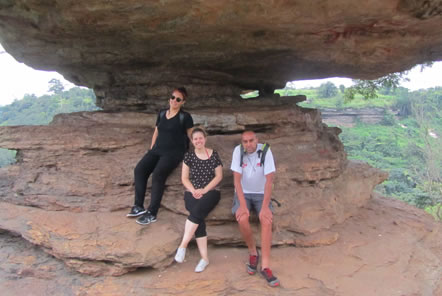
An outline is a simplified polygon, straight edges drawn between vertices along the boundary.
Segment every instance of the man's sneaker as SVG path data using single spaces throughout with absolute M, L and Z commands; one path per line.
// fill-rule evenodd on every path
M 249 275 L 254 275 L 257 271 L 259 259 L 259 253 L 257 249 L 257 255 L 249 255 L 249 263 L 245 264 L 247 265 L 247 271 Z
M 266 268 L 262 270 L 261 269 L 261 274 L 266 280 L 271 287 L 276 287 L 280 285 L 280 281 L 273 275 L 271 270 L 269 269 L 271 268 Z
M 145 225 L 156 222 L 157 220 L 156 216 L 152 214 L 149 212 L 147 212 L 147 213 L 143 215 L 136 220 L 136 223 L 143 225 Z
M 131 208 L 131 211 L 125 216 L 130 217 L 136 217 L 146 213 L 147 211 L 142 207 L 135 205 Z

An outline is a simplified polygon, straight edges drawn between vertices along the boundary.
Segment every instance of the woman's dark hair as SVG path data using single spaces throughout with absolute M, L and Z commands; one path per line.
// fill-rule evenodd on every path
M 207 135 L 207 134 L 203 128 L 199 127 L 194 127 L 192 130 L 191 134 L 191 138 L 193 138 L 193 135 L 198 132 L 202 133 L 206 139 Z
M 183 99 L 186 100 L 187 100 L 187 97 L 188 95 L 186 90 L 185 87 L 179 87 L 177 88 L 173 91 L 177 91 L 179 92 L 183 95 Z

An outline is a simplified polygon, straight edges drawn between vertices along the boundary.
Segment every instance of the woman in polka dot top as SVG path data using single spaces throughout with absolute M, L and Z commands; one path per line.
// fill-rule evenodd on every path
M 202 272 L 207 266 L 209 262 L 207 251 L 207 237 L 205 221 L 204 220 L 210 212 L 218 203 L 220 199 L 220 192 L 216 188 L 222 179 L 222 163 L 218 154 L 215 150 L 205 147 L 207 136 L 203 129 L 198 127 L 193 129 L 191 136 L 191 140 L 194 147 L 194 151 L 185 153 L 182 169 L 182 182 L 186 189 L 184 196 L 185 205 L 190 214 L 186 220 L 184 233 L 182 241 L 176 253 L 175 260 L 181 264 L 184 260 L 187 246 L 194 234 L 197 243 L 201 258 L 194 272 Z

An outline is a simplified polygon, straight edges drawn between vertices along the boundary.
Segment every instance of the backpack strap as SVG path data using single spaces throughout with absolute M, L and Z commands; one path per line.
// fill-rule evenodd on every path
M 263 166 L 264 164 L 266 154 L 270 147 L 270 144 L 266 143 L 264 143 L 261 149 L 261 157 L 260 166 Z
M 259 151 L 258 149 L 258 156 L 261 160 L 260 161 L 260 166 L 263 166 L 265 161 L 265 158 L 266 154 L 270 147 L 270 144 L 266 143 L 265 142 Z M 245 149 L 241 143 L 240 145 L 240 165 L 242 168 L 244 155 L 246 153 Z
M 181 127 L 182 126 L 184 126 L 184 122 L 185 116 L 184 111 L 183 113 L 181 109 L 179 112 L 179 118 Z M 160 118 L 162 118 L 166 113 L 168 109 L 164 109 L 160 110 Z
M 167 109 L 164 109 L 160 110 L 160 120 L 164 115 L 165 117 L 165 115 L 167 111 Z
M 243 163 L 244 153 L 245 155 L 245 149 L 241 143 L 240 145 L 240 167 L 242 167 Z
M 184 111 L 183 113 L 180 109 L 179 114 L 180 125 L 183 127 L 184 127 L 184 120 L 185 116 Z

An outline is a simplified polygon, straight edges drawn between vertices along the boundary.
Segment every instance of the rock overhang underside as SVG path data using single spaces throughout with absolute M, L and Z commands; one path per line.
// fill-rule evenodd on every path
M 190 90 L 193 101 L 188 108 L 222 107 L 240 101 L 239 92 L 248 89 L 260 90 L 261 96 L 270 96 L 274 89 L 283 87 L 287 81 L 338 76 L 366 79 L 373 79 L 392 72 L 405 70 L 416 64 L 442 59 L 442 9 L 439 1 L 425 1 L 399 0 L 354 2 L 347 0 L 325 1 L 86 1 L 23 1 L 2 0 L 0 4 L 0 42 L 16 59 L 37 69 L 56 70 L 73 83 L 93 88 L 97 96 L 97 104 L 107 110 L 133 110 L 154 111 L 164 102 L 164 98 L 173 86 L 184 85 Z

